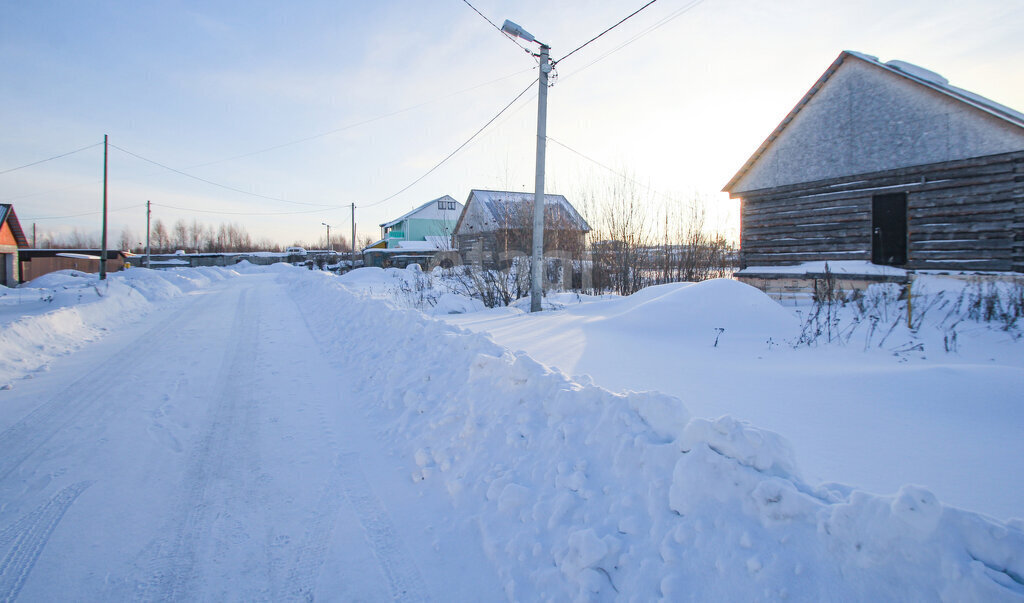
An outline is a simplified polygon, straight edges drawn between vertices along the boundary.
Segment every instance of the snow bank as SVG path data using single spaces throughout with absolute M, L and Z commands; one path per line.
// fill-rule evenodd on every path
M 1024 524 L 1016 520 L 1005 524 L 940 504 L 928 490 L 908 485 L 890 498 L 836 486 L 811 489 L 800 477 L 790 449 L 780 436 L 727 417 L 711 420 L 692 418 L 680 400 L 654 392 L 617 394 L 552 371 L 523 354 L 511 354 L 483 335 L 465 332 L 412 311 L 359 298 L 327 275 L 292 273 L 286 277 L 323 345 L 360 380 L 350 385 L 409 460 L 411 478 L 428 487 L 445 487 L 468 522 L 476 525 L 511 599 L 747 600 L 795 598 L 801 600 L 1018 600 L 1024 597 Z M 668 287 L 633 300 L 638 322 L 649 312 L 694 288 Z M 732 285 L 707 284 L 709 291 Z M 318 311 L 329 304 L 337 312 Z
M 71 270 L 64 270 L 44 275 L 15 289 L 5 289 L 0 299 L 0 388 L 11 388 L 15 380 L 36 371 L 45 370 L 48 362 L 58 356 L 65 355 L 87 343 L 102 337 L 105 332 L 137 319 L 152 310 L 158 303 L 210 285 L 237 273 L 220 268 L 194 268 L 159 271 L 139 268 L 108 274 L 106 281 L 100 281 L 97 275 Z
M 696 283 L 673 283 L 646 288 L 630 296 L 599 304 L 590 304 L 571 309 L 570 313 L 577 316 L 587 316 L 600 323 L 604 329 L 630 333 L 659 333 L 661 337 L 682 341 L 698 340 L 704 342 L 718 341 L 717 347 L 727 348 L 742 342 L 751 343 L 761 348 L 770 337 L 779 342 L 799 327 L 799 321 L 794 314 L 773 301 L 756 288 L 730 279 L 715 279 Z

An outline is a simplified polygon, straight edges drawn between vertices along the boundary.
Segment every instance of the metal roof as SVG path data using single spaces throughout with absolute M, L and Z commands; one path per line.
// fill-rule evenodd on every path
M 471 203 L 478 203 L 482 206 L 494 225 L 507 224 L 511 221 L 515 223 L 524 223 L 520 215 L 524 208 L 532 208 L 535 193 L 529 192 L 499 191 L 474 189 L 470 193 L 463 215 L 467 212 Z M 563 195 L 555 194 L 544 194 L 546 220 L 550 220 L 554 228 L 574 229 L 588 232 L 592 229 L 586 221 Z M 532 217 L 527 217 L 524 222 L 532 224 Z M 461 216 L 456 229 L 457 233 L 462 222 Z

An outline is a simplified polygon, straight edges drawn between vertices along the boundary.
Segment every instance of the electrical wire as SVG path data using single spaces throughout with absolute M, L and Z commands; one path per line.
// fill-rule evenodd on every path
M 99 142 L 71 151 L 45 159 L 37 161 L 21 166 L 0 171 L 0 175 L 12 172 L 64 157 L 98 146 L 104 143 Z
M 561 78 L 562 81 L 568 79 L 619 51 L 645 36 L 662 27 L 703 2 L 705 0 L 694 0 L 688 4 L 682 7 L 646 29 L 640 32 L 631 38 L 565 77 Z
M 320 212 L 324 212 L 323 208 L 319 208 L 308 210 L 301 210 L 286 212 L 262 212 L 242 211 L 238 212 L 209 210 L 182 207 L 153 202 L 152 205 L 154 206 L 188 212 L 222 215 L 268 216 L 291 215 L 306 214 Z M 348 209 L 348 206 L 330 206 L 335 209 Z
M 485 86 L 509 79 L 536 68 L 523 70 L 447 94 L 387 113 L 356 122 L 325 132 L 282 143 L 265 148 L 230 157 L 188 166 L 183 169 L 195 169 L 248 157 L 325 137 L 418 109 L 427 105 L 478 89 Z
M 545 139 L 553 143 L 606 170 L 620 177 L 646 189 L 658 196 L 670 201 L 674 201 L 673 197 L 663 193 L 646 184 L 636 180 L 588 156 L 549 136 Z
M 440 167 L 471 142 L 515 103 L 525 94 L 529 91 L 538 80 L 535 79 L 495 115 L 465 141 L 438 163 L 412 182 L 400 190 L 393 194 L 378 201 L 368 204 L 356 206 L 364 209 L 376 206 L 384 203 L 403 193 L 417 184 Z
M 62 216 L 32 217 L 21 218 L 22 221 L 26 222 L 32 222 L 46 220 L 66 219 L 94 215 L 99 215 L 103 213 L 102 209 L 97 211 L 85 212 L 77 214 Z M 112 209 L 107 209 L 108 213 L 124 211 L 131 209 L 137 209 L 146 205 L 143 203 L 134 205 Z
M 481 12 L 467 0 L 463 0 L 463 2 L 500 33 L 533 58 L 536 54 L 521 44 L 513 37 L 499 27 Z
M 559 59 L 552 62 L 553 66 L 557 64 L 588 45 L 617 27 L 656 2 L 658 0 L 650 0 L 648 2 L 635 11 L 581 45 Z
M 533 67 L 484 82 L 394 111 L 340 127 L 329 131 L 238 155 L 226 158 L 188 166 L 185 170 L 195 169 L 248 157 L 324 137 L 378 121 L 417 109 L 430 104 L 466 93 L 499 82 L 512 78 L 537 68 Z M 9 202 L 83 187 L 86 184 L 77 184 L 72 186 L 31 193 L 15 197 L 6 197 Z M 0 174 L 20 169 L 79 152 L 103 144 L 101 142 L 86 147 L 47 159 L 1 172 Z M 228 187 L 228 189 L 236 192 L 249 193 Z M 325 207 L 334 207 L 327 204 Z M 99 180 L 94 183 L 103 182 Z M 193 178 L 198 177 L 187 175 Z
M 23 199 L 75 189 L 79 189 L 88 186 L 102 185 L 102 179 L 98 179 L 87 183 L 80 183 L 56 189 L 51 189 L 23 195 L 10 197 L 4 197 L 5 202 L 10 201 L 17 201 Z
M 131 156 L 183 176 L 218 187 L 227 190 L 263 199 L 300 205 L 313 206 L 320 208 L 326 208 L 339 207 L 341 206 L 296 201 L 254 193 L 222 184 L 217 182 L 196 176 L 147 158 L 132 152 L 111 143 L 110 146 Z

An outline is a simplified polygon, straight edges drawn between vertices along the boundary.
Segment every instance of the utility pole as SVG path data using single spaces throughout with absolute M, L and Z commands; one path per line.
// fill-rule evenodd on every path
M 531 262 L 531 312 L 541 311 L 543 290 L 543 246 L 545 197 L 544 192 L 548 78 L 552 66 L 549 59 L 550 47 L 538 40 L 516 23 L 506 20 L 500 30 L 512 37 L 517 37 L 527 41 L 537 43 L 540 48 L 539 60 L 538 95 L 538 109 L 535 186 L 534 197 L 533 236 Z
M 352 202 L 351 207 L 351 264 L 350 268 L 354 269 L 355 267 L 356 234 L 355 217 L 355 206 Z
M 36 238 L 36 223 L 33 223 L 33 234 L 32 245 L 33 249 L 37 249 Z
M 545 207 L 544 185 L 545 179 L 546 135 L 548 75 L 551 70 L 549 59 L 550 47 L 538 42 L 540 47 L 536 162 L 533 226 L 533 237 L 531 267 L 531 312 L 538 312 L 542 310 L 543 280 L 543 246 Z
M 330 234 L 330 225 L 327 224 L 323 222 L 321 224 L 327 227 L 327 249 L 331 251 Z
M 151 230 L 150 226 L 151 212 L 151 203 L 148 199 L 146 203 L 147 209 L 146 234 L 146 262 L 145 267 L 150 268 L 151 259 L 150 234 Z
M 107 201 L 108 149 L 108 137 L 105 133 L 104 138 L 104 163 L 103 186 L 103 210 L 100 260 L 99 275 L 99 280 L 105 280 L 106 276 L 107 246 Z

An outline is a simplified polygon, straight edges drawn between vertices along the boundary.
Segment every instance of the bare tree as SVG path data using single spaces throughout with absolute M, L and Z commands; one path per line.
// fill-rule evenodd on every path
M 138 240 L 129 228 L 127 227 L 122 229 L 118 243 L 120 250 L 130 251 L 133 250 L 138 242 Z
M 194 218 L 188 228 L 188 236 L 187 240 L 189 249 L 196 252 L 202 252 L 203 242 L 209 238 L 206 234 L 206 227 L 195 219 Z
M 188 246 L 189 238 L 188 227 L 186 223 L 183 219 L 179 219 L 174 225 L 172 233 L 172 246 L 178 249 L 184 249 Z
M 159 253 L 168 251 L 169 243 L 169 238 L 167 230 L 163 222 L 158 218 L 152 222 L 151 241 L 151 249 Z
M 643 193 L 635 180 L 627 176 L 615 178 L 589 178 L 587 187 L 578 194 L 593 230 L 590 239 L 593 287 L 597 292 L 612 291 L 626 296 L 644 287 L 669 282 L 706 280 L 730 275 L 733 269 L 731 249 L 724 235 L 710 230 L 707 225 L 705 203 L 699 198 L 671 198 L 657 203 L 652 193 Z

